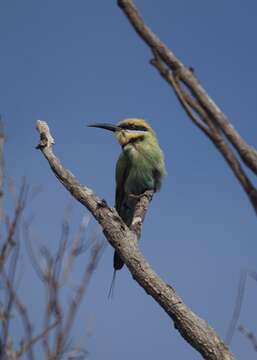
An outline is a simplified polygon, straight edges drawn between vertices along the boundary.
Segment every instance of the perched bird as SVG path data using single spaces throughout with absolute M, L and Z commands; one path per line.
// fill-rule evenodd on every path
M 139 195 L 143 193 L 147 190 L 152 190 L 157 191 L 160 189 L 162 180 L 166 172 L 163 153 L 160 147 L 154 131 L 148 123 L 144 119 L 130 118 L 122 121 L 115 125 L 104 123 L 99 123 L 88 125 L 94 127 L 105 129 L 114 132 L 115 136 L 122 148 L 121 154 L 117 162 L 116 169 L 116 190 L 115 207 L 118 213 L 128 227 L 131 225 L 136 204 L 138 200 L 135 195 Z M 115 251 L 113 264 L 114 268 L 114 278 L 116 270 L 120 270 L 124 264 L 121 259 Z

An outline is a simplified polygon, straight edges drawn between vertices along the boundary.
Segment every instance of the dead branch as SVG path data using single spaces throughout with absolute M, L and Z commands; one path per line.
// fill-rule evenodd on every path
M 133 0 L 117 0 L 118 5 L 126 15 L 131 24 L 139 35 L 154 53 L 154 58 L 151 62 L 159 71 L 161 75 L 173 88 L 182 106 L 193 122 L 197 126 L 204 132 L 220 152 L 239 181 L 257 213 L 257 191 L 241 166 L 239 159 L 249 168 L 257 175 L 257 151 L 244 140 L 232 125 L 227 117 L 209 96 L 195 76 L 193 71 L 185 66 L 176 56 L 151 30 L 145 23 L 134 4 Z M 195 116 L 194 111 L 200 116 L 200 120 Z M 233 148 L 239 156 L 238 160 L 234 153 Z M 188 91 L 184 92 L 183 87 Z
M 3 153 L 5 140 L 5 136 L 3 123 L 0 115 L 0 220 L 3 220 L 4 218 L 3 201 L 4 191 L 3 193 L 4 177 L 4 158 Z
M 66 217 L 63 222 L 61 238 L 56 252 L 52 253 L 44 246 L 35 251 L 30 240 L 31 237 L 28 224 L 25 224 L 26 243 L 33 267 L 42 283 L 46 294 L 46 298 L 43 322 L 43 330 L 40 336 L 36 337 L 37 341 L 41 340 L 44 352 L 47 359 L 61 359 L 67 351 L 87 353 L 86 349 L 76 347 L 71 349 L 71 345 L 69 341 L 78 310 L 85 295 L 94 271 L 95 271 L 103 249 L 104 244 L 91 237 L 86 241 L 84 233 L 87 227 L 88 221 L 83 217 L 76 235 L 70 242 L 70 229 L 69 222 Z M 91 247 L 91 253 L 88 264 L 85 267 L 82 278 L 78 285 L 74 285 L 72 279 L 72 271 L 73 265 L 78 256 L 85 252 Z M 67 309 L 64 304 L 63 297 L 63 293 L 67 291 L 67 287 L 71 287 L 71 300 Z M 46 330 L 54 328 L 53 334 Z M 29 344 L 34 345 L 34 337 Z
M 31 339 L 30 341 L 23 344 L 22 344 L 20 349 L 16 354 L 17 358 L 21 357 L 21 356 L 34 346 L 37 342 L 43 338 L 54 328 L 55 328 L 58 323 L 58 320 L 56 320 L 56 321 L 47 328 L 46 328 L 39 334 Z
M 128 228 L 119 217 L 115 209 L 109 207 L 105 201 L 100 199 L 87 187 L 80 184 L 72 173 L 64 168 L 60 161 L 54 154 L 52 148 L 53 140 L 49 128 L 45 122 L 37 121 L 37 129 L 40 134 L 41 141 L 37 147 L 47 159 L 52 170 L 58 179 L 71 194 L 78 201 L 88 209 L 101 226 L 106 237 L 109 242 L 114 248 L 127 266 L 133 277 L 141 286 L 164 310 L 172 319 L 175 327 L 189 344 L 202 354 L 204 359 L 213 360 L 232 360 L 234 358 L 227 347 L 212 328 L 203 320 L 194 313 L 182 300 L 177 294 L 174 288 L 167 284 L 153 271 L 148 263 L 141 253 L 139 249 L 135 232 Z M 151 196 L 143 196 L 139 199 L 137 211 L 137 215 L 141 220 L 137 223 L 140 224 L 143 219 L 150 202 Z
M 32 324 L 25 306 L 22 302 L 13 286 L 13 285 L 3 269 L 2 268 L 1 275 L 2 279 L 12 298 L 16 308 L 21 317 L 24 328 L 24 330 L 27 340 L 28 343 L 32 343 Z M 32 347 L 28 347 L 27 349 L 28 355 L 30 360 L 34 360 L 35 359 L 34 352 Z
M 61 239 L 56 253 L 52 254 L 46 246 L 41 247 L 39 256 L 34 250 L 30 238 L 30 223 L 23 220 L 23 215 L 28 196 L 28 187 L 24 182 L 16 200 L 13 217 L 8 220 L 6 235 L 0 249 L 0 275 L 3 299 L 0 303 L 0 323 L 1 327 L 0 346 L 0 358 L 4 360 L 17 360 L 26 354 L 30 360 L 36 359 L 37 342 L 42 342 L 47 359 L 61 359 L 64 353 L 71 350 L 74 357 L 87 353 L 86 349 L 79 347 L 70 348 L 69 338 L 79 308 L 100 257 L 103 244 L 90 237 L 86 244 L 84 235 L 88 222 L 83 218 L 77 234 L 71 243 L 69 239 L 69 224 L 67 218 L 63 223 Z M 23 229 L 23 234 L 32 265 L 43 285 L 46 293 L 45 312 L 45 317 L 41 332 L 35 336 L 33 329 L 33 324 L 27 307 L 18 293 L 15 278 L 17 266 L 20 258 L 20 229 L 21 225 Z M 63 295 L 67 290 L 72 273 L 72 267 L 78 257 L 92 246 L 92 252 L 87 265 L 85 265 L 84 275 L 76 291 L 72 289 L 71 304 L 67 311 L 64 305 Z M 18 321 L 19 318 L 24 329 L 20 341 L 19 349 L 16 349 L 17 339 L 13 339 L 10 329 L 10 323 Z
M 248 272 L 247 270 L 242 270 L 241 272 L 236 299 L 234 308 L 231 321 L 230 322 L 229 326 L 225 339 L 226 344 L 231 344 L 239 319 L 243 302 L 246 287 L 246 283 Z
M 211 119 L 206 111 L 196 102 L 192 98 L 188 93 L 183 90 L 178 78 L 162 62 L 158 54 L 154 52 L 154 59 L 151 60 L 151 64 L 157 68 L 164 79 L 172 86 L 179 101 L 187 114 L 192 121 L 213 143 L 222 155 L 232 170 L 248 197 L 256 212 L 257 212 L 257 192 L 243 168 L 231 148 L 225 140 L 223 135 L 220 129 L 212 123 Z
M 225 339 L 226 344 L 230 345 L 232 341 L 234 335 L 239 321 L 240 316 L 244 298 L 246 290 L 247 278 L 251 278 L 256 281 L 257 281 L 257 272 L 244 269 L 241 271 L 236 298 L 233 312 L 231 320 L 228 329 Z M 241 324 L 238 329 L 245 335 L 247 335 L 247 331 L 245 329 Z
M 257 350 L 257 339 L 253 332 L 252 332 L 248 330 L 242 325 L 240 325 L 239 328 L 238 328 L 241 333 L 249 340 L 253 347 L 256 352 Z
M 85 270 L 81 281 L 71 301 L 70 305 L 65 321 L 61 330 L 58 334 L 56 342 L 56 348 L 54 353 L 54 357 L 58 358 L 59 355 L 63 353 L 68 337 L 69 339 L 70 332 L 74 322 L 76 314 L 79 308 L 82 299 L 85 294 L 89 284 L 89 282 L 96 267 L 103 247 L 103 244 L 98 243 L 93 246 L 91 253 L 90 261 Z
M 11 318 L 11 312 L 13 308 L 17 311 L 21 318 L 25 330 L 25 334 L 29 340 L 30 334 L 30 323 L 25 308 L 18 297 L 14 289 L 13 283 L 14 284 L 18 258 L 19 254 L 19 238 L 17 235 L 19 226 L 27 202 L 28 188 L 25 182 L 23 182 L 15 205 L 14 215 L 11 219 L 6 216 L 6 234 L 4 238 L 3 244 L 1 244 L 0 253 L 0 274 L 1 282 L 4 288 L 3 294 L 5 298 L 5 301 L 2 306 L 1 310 L 3 319 L 0 323 L 2 327 L 1 350 L 4 356 L 8 353 L 9 358 L 17 356 L 12 348 L 12 342 L 9 335 L 9 330 Z M 30 359 L 32 359 L 33 354 L 30 353 Z
M 14 236 L 19 224 L 19 222 L 24 211 L 26 205 L 28 193 L 28 187 L 27 185 L 24 181 L 23 183 L 20 190 L 15 209 L 14 214 L 12 221 L 10 221 L 8 217 L 6 221 L 7 225 L 7 234 L 6 239 L 0 250 L 0 271 L 6 262 L 10 253 L 12 249 L 16 244 L 14 238 Z

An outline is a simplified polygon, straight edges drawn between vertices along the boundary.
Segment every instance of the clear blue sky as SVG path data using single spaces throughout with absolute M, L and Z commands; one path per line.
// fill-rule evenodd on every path
M 19 183 L 22 176 L 26 176 L 31 186 L 41 186 L 42 190 L 27 210 L 27 217 L 33 215 L 33 230 L 43 244 L 56 247 L 60 233 L 60 225 L 65 209 L 71 198 L 50 171 L 46 162 L 34 147 L 39 139 L 34 127 L 36 119 L 44 119 L 49 123 L 56 140 L 55 152 L 82 183 L 91 187 L 112 205 L 114 198 L 114 167 L 120 150 L 111 134 L 99 130 L 86 128 L 86 124 L 94 121 L 115 122 L 127 117 L 143 117 L 149 120 L 156 131 L 165 154 L 168 174 L 161 192 L 155 196 L 145 222 L 141 242 L 142 250 L 156 271 L 168 282 L 174 286 L 187 304 L 214 327 L 221 336 L 225 335 L 232 312 L 241 268 L 256 269 L 257 241 L 256 237 L 257 223 L 253 210 L 232 173 L 214 147 L 191 123 L 180 107 L 171 90 L 148 63 L 151 55 L 148 49 L 135 33 L 114 1 L 2 0 L 0 6 L 0 42 L 1 46 L 0 89 L 0 110 L 4 118 L 8 140 L 6 146 L 6 158 L 7 176 Z M 172 49 L 184 63 L 195 68 L 197 76 L 246 140 L 257 148 L 257 69 L 256 31 L 257 2 L 252 0 L 205 1 L 201 0 L 148 1 L 137 0 L 136 3 L 148 24 Z M 79 322 L 74 330 L 74 338 L 83 339 L 89 320 L 93 325 L 93 336 L 86 340 L 91 359 L 146 359 L 167 358 L 195 360 L 201 358 L 177 333 L 170 320 L 145 292 L 134 282 L 126 269 L 118 274 L 114 301 L 106 300 L 112 274 L 112 249 L 108 246 L 91 285 L 89 294 L 82 306 Z M 33 290 L 37 287 L 24 253 L 22 286 L 19 291 L 25 296 L 34 316 L 40 316 L 41 292 Z M 257 285 L 249 280 L 240 322 L 257 334 L 256 306 Z M 231 345 L 238 359 L 253 359 L 256 355 L 247 340 L 237 333 Z M 72 226 L 73 232 L 85 211 L 79 204 L 74 204 Z M 75 274 L 81 275 L 84 264 L 82 261 Z M 97 227 L 92 221 L 92 232 Z

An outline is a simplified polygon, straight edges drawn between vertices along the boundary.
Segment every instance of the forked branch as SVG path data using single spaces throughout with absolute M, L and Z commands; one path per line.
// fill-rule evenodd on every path
M 171 286 L 163 281 L 152 269 L 140 251 L 137 242 L 137 236 L 139 233 L 147 210 L 152 197 L 152 192 L 147 192 L 140 197 L 136 209 L 136 215 L 130 229 L 126 226 L 117 213 L 115 209 L 109 207 L 105 201 L 96 196 L 92 190 L 87 187 L 80 184 L 72 173 L 65 168 L 54 154 L 52 149 L 53 141 L 49 128 L 45 122 L 37 121 L 37 129 L 40 134 L 41 141 L 37 147 L 43 154 L 48 161 L 51 168 L 58 179 L 71 194 L 78 201 L 89 210 L 101 226 L 106 237 L 109 242 L 114 248 L 127 266 L 133 277 L 148 294 L 160 305 L 173 321 L 175 327 L 189 344 L 190 343 L 197 351 L 201 353 L 204 359 L 213 360 L 234 360 L 233 356 L 229 350 L 213 329 L 202 319 L 195 314 L 191 310 L 182 300 Z
M 133 27 L 138 34 L 150 48 L 154 54 L 154 58 L 151 62 L 158 70 L 163 78 L 169 83 L 174 90 L 182 106 L 191 119 L 209 138 L 223 156 L 229 166 L 237 178 L 257 213 L 257 192 L 243 168 L 243 164 L 253 171 L 257 176 L 257 151 L 244 140 L 232 125 L 227 117 L 209 96 L 196 77 L 193 71 L 185 66 L 177 57 L 152 31 L 145 23 L 134 4 L 133 0 L 117 0 L 118 5 L 125 14 Z M 241 158 L 242 166 L 240 163 Z

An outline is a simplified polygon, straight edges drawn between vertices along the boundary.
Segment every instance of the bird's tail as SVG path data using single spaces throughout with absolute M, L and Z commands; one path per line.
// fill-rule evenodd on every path
M 114 294 L 114 288 L 116 276 L 116 269 L 114 269 L 113 275 L 110 287 L 108 294 L 108 299 L 112 298 Z
M 123 267 L 124 263 L 122 259 L 119 256 L 115 250 L 113 261 L 113 266 L 115 270 L 119 270 Z
M 108 298 L 112 298 L 114 293 L 114 289 L 116 276 L 116 271 L 121 269 L 123 267 L 124 263 L 115 250 L 113 261 L 113 264 L 114 270 L 112 279 L 110 288 L 108 294 Z

